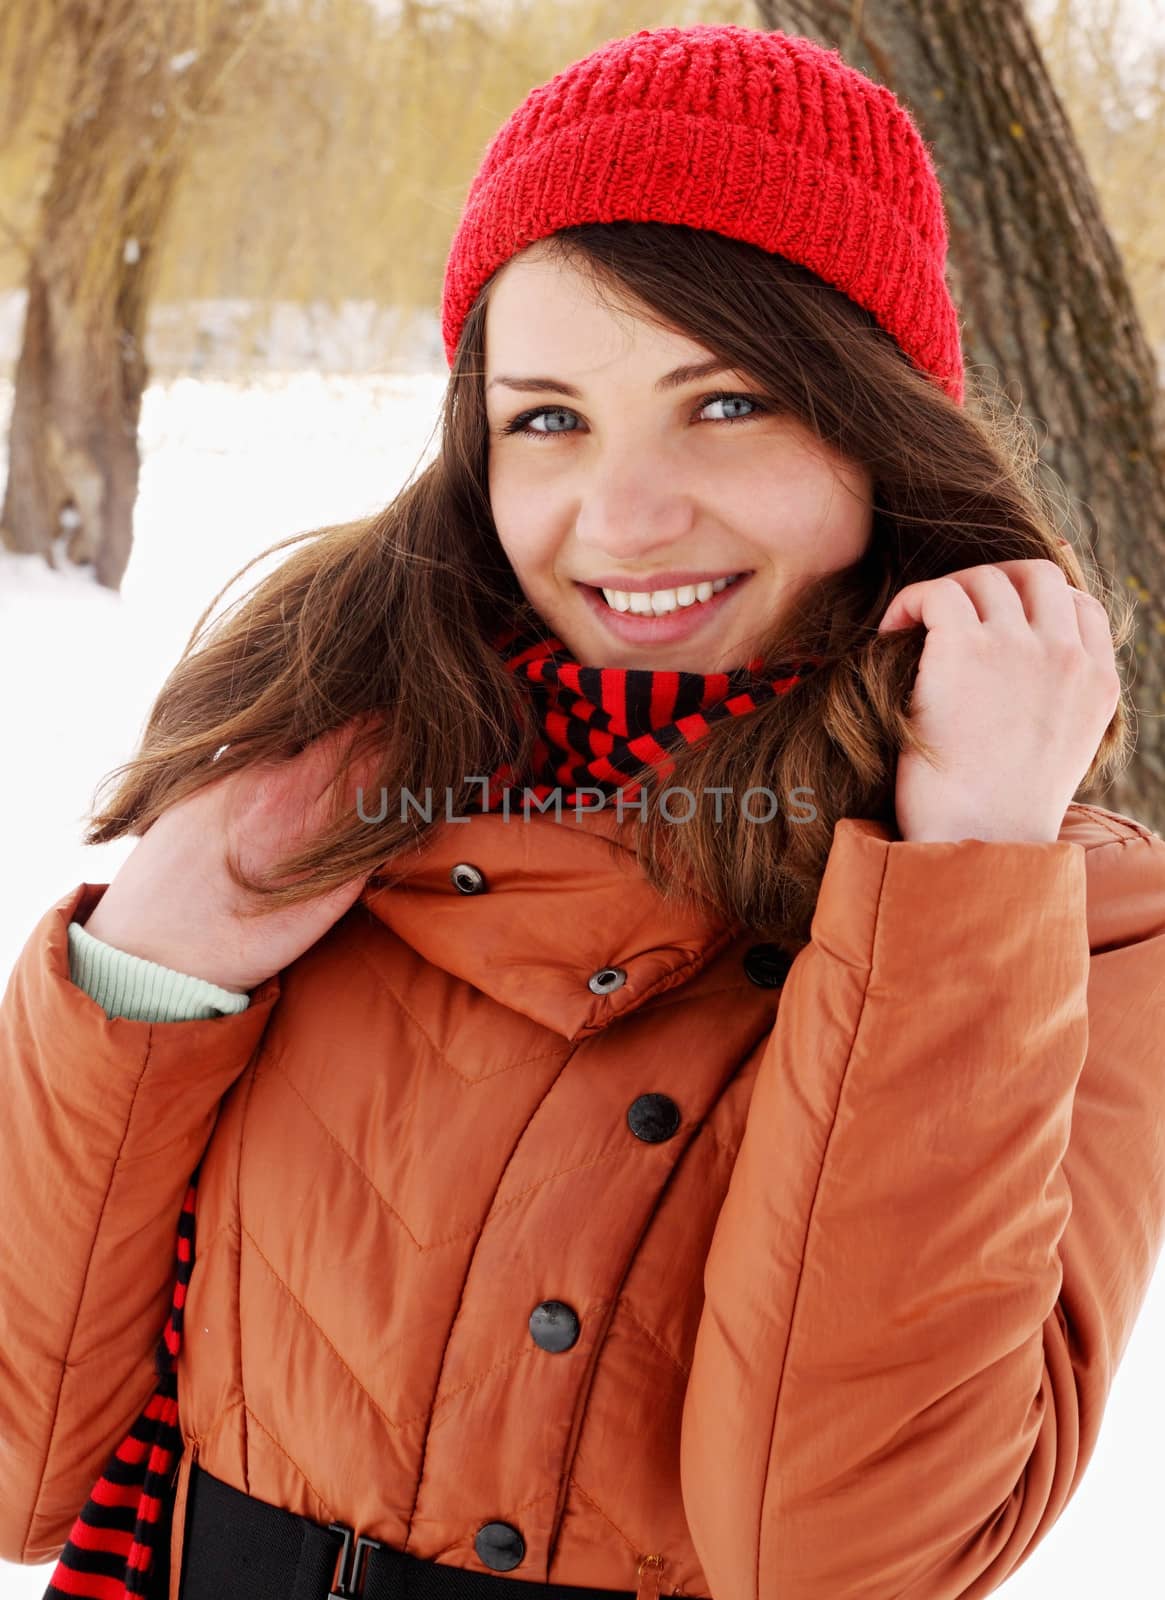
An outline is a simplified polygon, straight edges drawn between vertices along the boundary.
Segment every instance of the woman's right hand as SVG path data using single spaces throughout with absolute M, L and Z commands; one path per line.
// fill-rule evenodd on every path
M 84 924 L 87 932 L 118 949 L 239 993 L 247 993 L 305 952 L 356 902 L 367 879 L 367 873 L 317 898 L 259 916 L 239 914 L 257 899 L 234 886 L 225 867 L 230 852 L 244 872 L 254 877 L 304 843 L 331 822 L 337 766 L 354 738 L 377 718 L 364 715 L 320 737 L 292 758 L 244 767 L 164 810 L 142 835 Z M 370 783 L 382 759 L 376 751 L 353 764 L 349 781 L 354 806 L 357 786 Z

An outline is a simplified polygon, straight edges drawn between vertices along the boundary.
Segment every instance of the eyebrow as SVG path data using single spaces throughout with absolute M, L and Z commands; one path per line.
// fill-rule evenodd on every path
M 539 376 L 496 376 L 486 386 L 486 392 L 496 386 L 503 386 L 514 390 L 564 393 L 574 398 L 583 398 L 582 391 L 570 384 L 554 378 Z M 703 377 L 736 370 L 724 364 L 716 358 L 702 362 L 680 366 L 660 378 L 654 386 L 656 392 L 663 392 L 680 387 Z

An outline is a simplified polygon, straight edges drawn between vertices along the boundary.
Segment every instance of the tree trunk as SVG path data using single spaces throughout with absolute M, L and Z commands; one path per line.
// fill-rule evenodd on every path
M 176 19 L 141 7 L 136 0 L 71 0 L 57 9 L 53 44 L 69 51 L 73 64 L 69 105 L 28 266 L 25 328 L 16 373 L 6 493 L 0 516 L 0 542 L 13 551 L 40 554 L 54 568 L 59 533 L 69 562 L 93 565 L 98 584 L 117 590 L 130 558 L 139 473 L 138 424 L 148 372 L 144 351 L 145 326 L 159 241 L 193 135 L 263 13 L 263 0 L 186 8 Z M 183 54 L 175 35 L 184 22 L 196 46 Z
M 1165 830 L 1165 438 L 1159 374 L 1134 306 L 1127 280 L 1061 102 L 1048 77 L 1024 8 L 1010 0 L 891 0 L 863 9 L 859 0 L 756 0 L 760 25 L 814 38 L 887 87 L 908 107 L 932 151 L 943 189 L 950 235 L 948 281 L 964 322 L 963 343 L 967 366 L 989 368 L 1041 437 L 1040 458 L 1067 486 L 1089 552 L 1107 578 L 1139 600 L 1129 678 L 1136 713 L 1137 750 L 1125 771 L 1104 793 L 1084 797 Z
M 66 554 L 73 563 L 93 563 L 98 584 L 117 590 L 129 559 L 139 468 L 137 431 L 147 371 L 143 350 L 147 274 L 152 247 L 176 173 L 174 157 L 164 155 L 158 168 L 159 119 L 150 114 L 163 89 L 146 74 L 131 80 L 132 64 L 124 52 L 110 61 L 94 102 L 82 104 L 63 131 L 29 267 L 24 336 L 16 374 L 11 430 L 9 474 L 0 528 L 9 549 L 42 555 L 53 566 L 56 535 L 67 532 Z

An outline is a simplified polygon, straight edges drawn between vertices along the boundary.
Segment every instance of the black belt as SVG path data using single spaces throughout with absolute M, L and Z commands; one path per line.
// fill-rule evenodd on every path
M 634 1600 L 634 1593 L 522 1580 L 435 1563 L 402 1552 L 364 1535 L 353 1539 L 354 1530 L 341 1523 L 323 1525 L 243 1493 L 193 1463 L 189 1483 L 182 1557 L 181 1600 L 378 1600 L 554 1600 Z

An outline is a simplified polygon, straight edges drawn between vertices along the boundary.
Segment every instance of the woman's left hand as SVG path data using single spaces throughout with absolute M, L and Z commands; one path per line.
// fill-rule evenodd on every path
M 928 629 L 909 707 L 911 725 L 941 759 L 941 771 L 910 750 L 899 752 L 894 807 L 903 840 L 983 839 L 1005 841 L 1056 841 L 1068 805 L 1086 774 L 1119 701 L 1121 687 L 1107 614 L 1099 600 L 1071 586 L 1057 564 L 1045 558 L 977 565 L 906 587 L 894 596 L 879 624 L 878 633 L 921 623 Z

